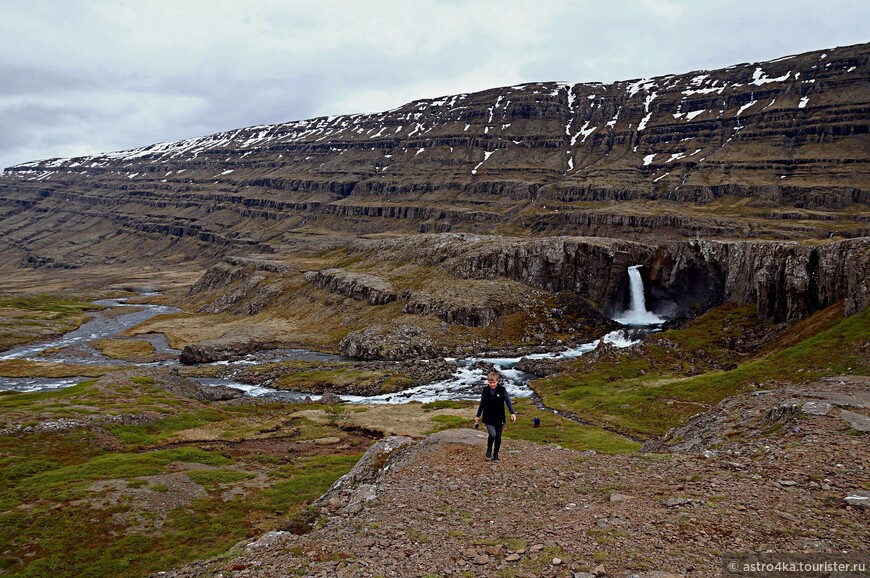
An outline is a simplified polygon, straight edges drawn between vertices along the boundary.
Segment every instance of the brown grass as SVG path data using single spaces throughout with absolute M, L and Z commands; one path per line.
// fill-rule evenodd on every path
M 144 340 L 126 339 L 104 339 L 93 342 L 93 346 L 104 355 L 111 358 L 136 362 L 148 362 L 155 359 L 155 351 L 153 345 L 149 342 Z
M 114 367 L 78 364 L 65 364 L 14 359 L 0 361 L 0 377 L 34 377 L 57 378 L 77 376 L 98 377 L 118 369 Z

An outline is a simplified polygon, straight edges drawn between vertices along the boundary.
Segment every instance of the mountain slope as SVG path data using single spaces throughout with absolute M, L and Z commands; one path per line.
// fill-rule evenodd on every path
M 0 226 L 5 247 L 22 256 L 33 252 L 55 261 L 82 259 L 86 251 L 57 252 L 57 236 L 78 228 L 79 242 L 123 255 L 126 250 L 106 242 L 118 235 L 147 232 L 223 249 L 280 244 L 288 233 L 338 231 L 354 234 L 459 230 L 529 234 L 560 233 L 627 236 L 639 239 L 694 236 L 791 238 L 866 235 L 870 218 L 870 134 L 870 43 L 714 70 L 605 84 L 534 83 L 419 101 L 382 113 L 327 117 L 240 129 L 197 138 L 88 157 L 34 161 L 6 169 L 0 181 Z

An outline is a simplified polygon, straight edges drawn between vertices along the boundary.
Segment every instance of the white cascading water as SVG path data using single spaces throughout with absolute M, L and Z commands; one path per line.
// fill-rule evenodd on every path
M 614 318 L 616 321 L 624 325 L 639 326 L 659 325 L 666 321 L 646 309 L 643 281 L 639 270 L 640 265 L 628 267 L 629 280 L 630 298 L 629 309 L 625 311 L 621 317 Z

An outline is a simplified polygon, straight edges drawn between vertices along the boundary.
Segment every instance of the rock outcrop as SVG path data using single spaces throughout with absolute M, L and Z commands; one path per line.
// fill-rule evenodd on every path
M 436 315 L 448 323 L 476 327 L 486 327 L 495 321 L 501 312 L 495 307 L 487 305 L 470 305 L 458 304 L 451 300 L 450 301 L 436 298 L 423 294 L 411 294 L 403 312 L 421 315 L 432 314 Z
M 415 325 L 404 324 L 396 327 L 374 326 L 350 333 L 339 343 L 339 351 L 341 355 L 354 358 L 374 360 L 402 360 L 416 358 L 433 358 L 436 354 L 435 347 L 430 337 Z
M 187 379 L 174 374 L 163 375 L 158 382 L 159 386 L 176 395 L 191 398 L 200 401 L 223 401 L 241 398 L 245 393 L 238 389 L 226 386 L 211 386 L 203 385 L 191 379 Z
M 330 291 L 358 300 L 365 301 L 372 305 L 381 305 L 397 300 L 397 295 L 391 284 L 386 280 L 371 274 L 350 272 L 335 268 L 324 269 L 324 270 L 309 272 L 305 274 L 305 279 L 319 288 L 324 288 Z
M 699 453 L 712 451 L 733 453 L 766 436 L 773 429 L 800 430 L 802 422 L 824 416 L 839 420 L 842 427 L 850 427 L 858 431 L 870 431 L 870 417 L 856 412 L 870 410 L 870 378 L 863 376 L 839 376 L 826 378 L 806 386 L 792 386 L 770 390 L 766 389 L 726 398 L 715 407 L 694 417 L 683 427 L 672 429 L 664 438 L 645 442 L 644 451 Z
M 866 282 L 870 267 L 870 239 L 864 238 L 811 246 L 794 243 L 689 241 L 670 244 L 660 247 L 648 261 L 648 277 L 654 299 L 676 303 L 683 312 L 694 306 L 704 308 L 727 301 L 743 304 L 756 302 L 760 316 L 777 321 L 800 318 L 841 300 L 845 300 L 845 314 L 849 315 L 862 310 L 870 303 L 870 285 Z
M 185 346 L 180 356 L 180 362 L 187 365 L 191 364 L 208 363 L 219 361 L 238 360 L 251 353 L 262 350 L 281 348 L 284 344 L 276 342 L 248 341 L 236 342 L 224 341 L 207 342 Z

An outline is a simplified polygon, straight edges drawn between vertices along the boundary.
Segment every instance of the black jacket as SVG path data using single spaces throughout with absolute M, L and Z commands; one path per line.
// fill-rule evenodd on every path
M 515 413 L 508 393 L 504 387 L 499 384 L 493 391 L 487 384 L 482 391 L 479 407 L 477 411 L 477 417 L 483 416 L 482 420 L 484 424 L 495 425 L 500 425 L 506 423 L 506 415 L 504 409 L 506 403 L 511 414 Z

